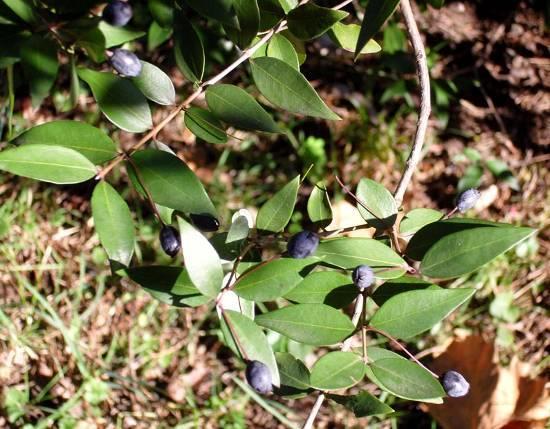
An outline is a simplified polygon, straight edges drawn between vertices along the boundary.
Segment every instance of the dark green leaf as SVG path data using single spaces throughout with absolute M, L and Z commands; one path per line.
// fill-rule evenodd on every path
M 328 353 L 319 359 L 314 365 L 311 370 L 310 382 L 312 387 L 323 391 L 330 390 L 337 390 L 351 387 L 361 381 L 364 375 L 365 364 L 362 357 L 355 353 L 349 352 L 336 351 Z
M 280 333 L 293 340 L 307 344 L 316 345 L 330 345 L 338 343 L 350 335 L 354 331 L 354 326 L 350 319 L 339 311 L 333 308 L 323 304 L 299 304 L 288 306 L 274 311 L 257 316 L 256 321 L 259 325 Z
M 357 58 L 368 41 L 377 33 L 384 23 L 391 15 L 399 2 L 399 0 L 370 0 L 366 7 L 360 33 L 357 42 L 355 49 L 355 57 Z
M 438 286 L 415 277 L 404 276 L 398 278 L 386 281 L 385 283 L 377 288 L 371 297 L 378 306 L 382 306 L 386 301 L 396 295 L 413 290 L 434 289 L 442 289 Z
M 360 31 L 360 26 L 355 24 L 345 24 L 338 22 L 332 26 L 328 33 L 328 34 L 335 43 L 343 49 L 350 52 L 355 52 L 356 47 Z M 367 54 L 379 52 L 381 49 L 380 45 L 372 38 L 363 48 L 359 54 Z
M 375 228 L 384 229 L 390 228 L 394 224 L 397 217 L 397 205 L 391 193 L 382 185 L 370 179 L 362 178 L 357 187 L 357 196 L 368 209 L 365 209 L 362 204 L 356 204 L 361 215 L 370 226 Z
M 475 293 L 475 289 L 465 289 L 436 289 L 414 290 L 398 294 L 389 299 L 380 307 L 371 320 L 370 325 L 395 337 L 406 339 L 426 331 L 445 318 L 459 306 L 469 299 Z
M 176 62 L 178 67 L 187 78 L 193 82 L 197 82 L 201 81 L 204 73 L 205 63 L 205 55 L 202 41 L 194 27 L 187 19 L 182 12 L 176 14 L 174 30 L 174 49 Z M 206 4 L 209 2 L 199 1 Z
M 298 190 L 300 185 L 300 176 L 298 175 L 293 180 L 288 183 L 280 190 L 260 208 L 256 220 L 257 228 L 264 231 L 279 232 L 283 230 L 288 223 L 293 212 L 297 197 Z
M 36 13 L 35 8 L 31 1 L 27 0 L 2 0 L 18 17 L 24 21 L 29 24 L 36 24 L 40 22 L 40 16 Z
M 197 12 L 205 17 L 214 19 L 225 25 L 231 26 L 235 28 L 239 28 L 238 21 L 233 8 L 233 0 L 210 0 L 206 1 L 202 0 L 184 0 L 184 3 L 186 3 Z
M 439 211 L 431 209 L 423 208 L 417 208 L 419 209 L 414 209 L 407 213 L 405 217 L 401 220 L 399 228 L 400 228 L 400 233 L 404 235 L 409 235 L 415 233 L 422 228 L 427 225 L 442 219 L 444 215 Z
M 31 145 L 25 145 L 12 149 L 0 151 L 0 169 L 18 175 L 38 180 L 59 184 L 67 184 L 83 182 L 93 177 L 96 173 L 95 166 L 86 157 L 75 150 L 59 146 L 52 146 L 40 144 L 35 144 Z
M 294 46 L 287 38 L 280 34 L 276 34 L 271 40 L 268 44 L 266 54 L 270 57 L 279 59 L 283 61 L 295 69 L 299 71 L 299 63 L 298 56 L 294 47 Z
M 175 89 L 169 76 L 156 66 L 147 62 L 141 61 L 142 69 L 139 76 L 132 78 L 132 81 L 137 88 L 150 100 L 161 105 L 171 105 L 175 104 Z
M 233 42 L 242 48 L 248 47 L 259 31 L 260 21 L 260 14 L 257 2 L 257 0 L 232 0 L 233 5 L 239 25 L 239 29 L 237 29 L 233 26 L 225 26 L 226 33 Z
M 394 412 L 393 409 L 366 391 L 363 391 L 356 395 L 328 395 L 328 398 L 344 406 L 348 409 L 352 411 L 357 418 L 365 417 L 369 416 L 386 414 Z
M 285 295 L 286 299 L 299 303 L 322 303 L 337 308 L 341 308 L 351 303 L 358 293 L 357 288 L 353 284 L 350 277 L 334 271 L 325 271 L 321 272 L 315 272 L 310 274 L 293 289 Z
M 348 16 L 348 12 L 321 7 L 311 3 L 307 3 L 291 10 L 288 15 L 288 27 L 290 32 L 299 39 L 306 40 L 311 40 L 323 34 L 334 24 Z
M 285 62 L 275 58 L 265 57 L 262 57 L 251 60 L 251 68 L 254 80 L 256 85 L 262 94 L 272 103 L 277 106 L 290 112 L 333 120 L 339 120 L 340 118 L 328 108 L 303 75 Z
M 275 355 L 281 379 L 281 385 L 300 390 L 307 390 L 310 386 L 310 372 L 303 362 L 295 358 L 291 353 L 277 353 Z
M 92 212 L 95 228 L 100 240 L 101 244 L 104 248 L 110 260 L 115 261 L 125 266 L 129 265 L 134 251 L 135 235 L 135 231 L 133 222 L 129 208 L 124 200 L 113 187 L 106 182 L 102 181 L 96 185 L 91 200 Z
M 161 27 L 168 28 L 173 25 L 174 15 L 174 2 L 171 0 L 148 0 L 148 7 L 150 12 L 154 19 Z
M 150 26 L 148 30 L 147 39 L 147 48 L 149 52 L 153 51 L 168 40 L 169 40 L 173 32 L 172 28 L 166 28 L 162 27 L 155 21 L 153 21 Z
M 145 35 L 146 33 L 142 31 L 131 30 L 125 27 L 121 27 L 113 26 L 109 24 L 104 21 L 100 21 L 98 27 L 104 37 L 105 43 L 105 47 L 109 48 L 121 45 L 128 42 L 141 37 Z
M 208 110 L 192 106 L 185 112 L 184 120 L 185 124 L 194 135 L 210 143 L 217 144 L 222 144 L 227 142 L 227 136 L 220 121 Z
M 258 0 L 258 4 L 260 13 L 260 31 L 268 31 L 278 23 L 284 16 L 285 12 L 278 0 Z
M 147 100 L 143 94 L 133 85 L 131 81 L 115 75 L 111 73 L 98 72 L 82 68 L 78 70 L 79 77 L 85 81 L 90 87 L 100 109 L 109 120 L 118 127 L 126 131 L 137 133 L 143 132 L 152 127 L 152 121 L 151 112 Z
M 32 127 L 15 138 L 12 142 L 17 145 L 38 144 L 56 146 L 63 146 L 75 150 L 83 155 L 95 164 L 101 164 L 113 158 L 117 153 L 115 144 L 106 134 L 99 129 L 83 122 L 68 120 L 60 120 L 46 123 Z
M 316 226 L 325 227 L 331 223 L 333 218 L 331 205 L 326 188 L 323 183 L 318 183 L 313 188 L 307 203 L 307 210 L 309 218 Z

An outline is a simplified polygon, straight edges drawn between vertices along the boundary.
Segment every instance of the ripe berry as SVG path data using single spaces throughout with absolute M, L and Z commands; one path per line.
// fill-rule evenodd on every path
M 460 213 L 463 213 L 470 209 L 475 205 L 481 194 L 477 189 L 471 189 L 467 190 L 460 194 L 457 200 L 457 207 Z
M 115 49 L 110 59 L 110 63 L 117 72 L 124 76 L 131 77 L 135 77 L 140 74 L 142 69 L 142 65 L 139 59 L 133 52 L 123 49 Z
M 194 225 L 202 231 L 209 232 L 214 232 L 218 230 L 220 225 L 219 221 L 214 217 L 210 215 L 206 214 L 190 214 L 190 218 Z
M 319 239 L 318 235 L 313 232 L 307 231 L 302 231 L 292 236 L 287 245 L 287 249 L 289 254 L 292 258 L 301 259 L 305 258 L 312 255 L 316 250 L 319 243 Z
M 173 257 L 178 253 L 181 247 L 181 241 L 179 233 L 174 227 L 170 226 L 163 226 L 160 232 L 160 240 L 161 246 L 165 253 L 170 256 Z
M 354 283 L 360 290 L 364 290 L 368 288 L 373 284 L 374 280 L 374 273 L 372 269 L 367 265 L 359 265 L 353 270 L 352 274 L 352 278 Z
M 266 365 L 259 361 L 252 361 L 248 363 L 245 373 L 248 384 L 257 392 L 263 394 L 269 394 L 272 390 L 272 383 L 271 374 L 269 369 Z
M 442 384 L 445 391 L 449 397 L 457 398 L 465 396 L 469 391 L 470 385 L 462 375 L 458 372 L 451 370 L 446 372 L 442 376 Z
M 124 26 L 129 22 L 132 17 L 132 9 L 131 5 L 127 2 L 122 1 L 118 0 L 114 0 L 105 7 L 102 13 L 103 20 L 110 24 L 114 26 Z

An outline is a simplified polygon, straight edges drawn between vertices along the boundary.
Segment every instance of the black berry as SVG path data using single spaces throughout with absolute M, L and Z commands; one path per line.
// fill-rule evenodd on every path
M 245 373 L 248 384 L 257 392 L 263 394 L 269 394 L 272 390 L 272 383 L 271 374 L 269 369 L 266 365 L 259 361 L 252 361 L 248 363 Z
M 352 273 L 352 278 L 354 283 L 360 290 L 364 290 L 368 288 L 373 284 L 374 280 L 374 273 L 372 269 L 367 265 L 360 265 L 355 268 Z
M 457 207 L 460 213 L 463 213 L 475 206 L 475 205 L 481 194 L 477 189 L 469 189 L 460 194 L 457 200 Z
M 160 232 L 160 240 L 161 246 L 165 253 L 170 256 L 173 257 L 178 253 L 181 247 L 181 241 L 179 233 L 174 227 L 170 226 L 163 226 Z
M 470 386 L 464 377 L 460 373 L 456 371 L 451 370 L 444 373 L 441 378 L 443 387 L 448 396 L 455 398 L 462 397 L 468 394 Z
M 287 249 L 289 254 L 292 258 L 301 259 L 305 258 L 312 255 L 316 250 L 319 244 L 319 239 L 318 235 L 312 232 L 308 231 L 302 231 L 292 236 L 287 245 Z
M 115 49 L 110 59 L 110 62 L 113 68 L 119 73 L 124 76 L 131 77 L 135 77 L 140 74 L 142 69 L 142 65 L 139 59 L 133 52 L 123 49 Z
M 214 232 L 218 230 L 220 225 L 219 221 L 214 217 L 210 215 L 206 214 L 190 214 L 190 218 L 193 223 L 196 227 L 202 231 L 209 232 Z
M 131 5 L 127 2 L 116 0 L 108 4 L 103 10 L 102 15 L 103 20 L 110 24 L 114 26 L 123 26 L 127 24 L 131 19 L 133 14 Z

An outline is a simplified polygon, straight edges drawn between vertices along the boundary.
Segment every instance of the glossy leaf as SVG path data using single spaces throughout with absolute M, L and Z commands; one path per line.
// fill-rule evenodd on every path
M 361 215 L 369 225 L 375 228 L 384 229 L 390 228 L 394 224 L 397 217 L 397 205 L 391 193 L 382 185 L 370 179 L 362 178 L 357 187 L 357 196 L 368 209 L 368 210 L 361 204 L 357 203 L 357 207 Z
M 347 51 L 354 52 L 356 47 L 360 31 L 360 26 L 355 24 L 345 24 L 338 22 L 332 26 L 328 33 L 331 38 L 338 46 Z M 375 53 L 381 51 L 381 47 L 374 39 L 370 39 L 362 49 L 360 54 L 366 54 Z
M 460 288 L 462 289 L 436 289 L 414 290 L 398 294 L 389 299 L 382 305 L 371 319 L 370 325 L 395 337 L 406 339 L 426 331 L 445 318 L 454 310 L 474 295 L 475 289 Z
M 144 266 L 131 268 L 126 271 L 130 279 L 141 286 L 156 299 L 166 304 L 178 307 L 195 307 L 207 303 L 211 298 L 202 295 L 198 289 L 193 285 L 185 268 L 170 266 Z
M 75 150 L 59 146 L 52 146 L 40 144 L 35 144 L 31 145 L 24 145 L 16 148 L 0 151 L 0 169 L 14 174 L 42 181 L 60 184 L 70 184 L 83 182 L 93 177 L 96 173 L 96 168 L 86 157 Z
M 258 0 L 258 4 L 260 13 L 260 31 L 267 31 L 274 27 L 284 16 L 285 12 L 283 8 L 278 0 Z
M 354 326 L 350 319 L 339 311 L 333 308 L 323 304 L 299 304 L 292 305 L 257 316 L 256 321 L 259 325 L 280 333 L 291 339 L 305 344 L 318 345 L 330 345 L 335 344 L 343 340 L 353 332 Z
M 46 123 L 32 127 L 15 138 L 12 142 L 17 145 L 27 145 L 36 144 L 54 146 L 62 146 L 75 150 L 83 155 L 95 164 L 101 164 L 113 158 L 117 153 L 115 144 L 103 131 L 86 123 L 72 120 L 60 120 Z
M 405 217 L 401 220 L 400 225 L 400 234 L 407 235 L 415 233 L 422 228 L 427 225 L 442 219 L 443 215 L 440 211 L 424 208 L 417 208 L 419 209 L 414 209 L 407 213 Z
M 135 152 L 132 158 L 139 171 L 140 177 L 156 203 L 187 213 L 216 215 L 215 209 L 202 184 L 190 168 L 181 160 L 168 152 L 150 149 Z M 142 191 L 138 185 L 138 190 Z
M 238 346 L 243 358 L 249 361 L 256 360 L 261 362 L 269 368 L 272 378 L 272 384 L 278 387 L 281 383 L 278 368 L 272 348 L 269 344 L 266 336 L 258 325 L 255 324 L 253 320 L 237 312 L 226 309 L 223 313 L 223 318 L 233 338 Z
M 390 248 L 381 242 L 370 238 L 351 238 L 344 237 L 321 241 L 316 253 L 317 257 L 323 258 L 323 262 L 345 269 L 351 270 L 360 265 L 365 264 L 370 266 L 374 269 L 376 277 L 385 279 L 401 277 L 405 272 L 406 263 L 401 257 Z
M 238 21 L 233 8 L 233 0 L 210 0 L 206 1 L 202 0 L 184 0 L 184 3 L 186 3 L 197 12 L 205 17 L 214 19 L 223 24 L 238 28 L 239 28 Z
M 294 69 L 299 70 L 299 63 L 298 56 L 295 49 L 293 45 L 287 38 L 280 34 L 276 34 L 271 40 L 267 46 L 266 54 L 270 57 L 279 59 L 283 61 L 289 65 Z
M 106 182 L 102 181 L 94 188 L 91 200 L 92 212 L 95 229 L 99 237 L 101 244 L 105 250 L 110 260 L 115 261 L 125 266 L 129 265 L 133 254 L 135 241 L 135 229 L 129 208 L 124 200 L 113 187 Z
M 331 223 L 333 218 L 331 205 L 326 188 L 323 183 L 317 183 L 312 190 L 307 205 L 307 209 L 308 215 L 311 221 L 318 226 L 325 227 Z
M 79 77 L 85 81 L 90 87 L 99 107 L 105 116 L 114 124 L 123 130 L 136 133 L 143 132 L 152 127 L 152 121 L 151 112 L 146 98 L 129 80 L 106 72 L 98 72 L 82 68 L 78 70 Z
M 296 259 L 288 258 L 281 258 L 263 263 L 242 275 L 235 284 L 233 290 L 240 296 L 247 299 L 259 302 L 272 301 L 282 296 L 291 290 L 304 279 L 306 273 L 302 273 L 306 267 L 318 262 L 317 258 Z
M 275 105 L 290 112 L 333 120 L 341 119 L 328 108 L 303 75 L 285 62 L 275 58 L 265 57 L 261 57 L 251 60 L 251 68 L 255 84 L 265 98 Z
M 191 106 L 185 113 L 184 119 L 186 127 L 197 137 L 207 142 L 215 144 L 222 144 L 227 142 L 227 136 L 220 121 L 215 117 L 213 113 L 208 110 L 193 106 Z
M 174 33 L 174 49 L 176 62 L 178 67 L 182 72 L 186 78 L 194 82 L 201 81 L 204 73 L 205 65 L 205 55 L 202 41 L 192 24 L 187 19 L 182 12 L 176 14 L 175 18 Z M 208 3 L 201 0 L 202 3 Z
M 132 78 L 132 81 L 137 88 L 150 100 L 161 105 L 171 105 L 175 104 L 175 89 L 169 76 L 156 66 L 150 63 L 141 60 L 142 68 L 139 76 Z
M 363 391 L 356 395 L 336 395 L 332 394 L 328 395 L 328 398 L 342 405 L 353 412 L 356 417 L 358 418 L 376 415 L 381 415 L 394 412 L 394 410 L 386 404 L 381 401 L 367 391 Z
M 280 131 L 273 119 L 260 105 L 252 96 L 242 89 L 236 86 L 227 84 L 220 84 L 208 87 L 206 91 L 206 99 L 208 106 L 214 115 L 219 119 L 238 128 L 246 130 L 255 130 L 273 133 L 278 133 Z
M 337 390 L 351 387 L 361 381 L 364 375 L 364 364 L 363 359 L 360 355 L 350 352 L 336 351 L 324 355 L 315 363 L 311 370 L 310 382 L 312 387 L 323 391 L 330 390 Z
M 280 353 L 280 352 L 275 355 L 281 379 L 281 385 L 300 390 L 307 390 L 310 386 L 310 372 L 303 362 L 295 358 L 291 353 Z
M 310 274 L 294 287 L 290 292 L 286 293 L 285 298 L 297 303 L 322 303 L 337 308 L 341 308 L 351 303 L 358 293 L 357 289 L 353 283 L 350 277 L 334 271 L 323 271 L 321 272 L 315 272 Z
M 371 296 L 371 297 L 378 306 L 382 306 L 389 299 L 399 294 L 415 290 L 434 289 L 442 289 L 436 285 L 418 278 L 416 277 L 404 276 L 398 278 L 389 280 L 377 288 Z
M 437 380 L 427 371 L 415 363 L 402 358 L 379 359 L 369 365 L 375 377 L 374 382 L 383 389 L 401 398 L 418 401 L 433 402 L 433 399 L 445 396 L 445 392 Z
M 298 38 L 304 40 L 311 40 L 323 34 L 336 23 L 348 16 L 348 12 L 318 6 L 312 3 L 306 3 L 290 11 L 287 18 L 289 31 Z
M 181 244 L 185 266 L 192 282 L 203 295 L 214 297 L 218 294 L 222 286 L 223 274 L 221 263 L 217 252 L 205 237 L 182 218 L 178 218 L 178 223 L 181 236 Z
M 248 47 L 259 31 L 260 21 L 260 14 L 257 2 L 257 0 L 232 0 L 233 8 L 236 14 L 239 25 L 239 29 L 230 26 L 226 26 L 225 29 L 230 39 L 236 44 L 242 48 Z
M 483 227 L 456 232 L 444 237 L 433 245 L 423 257 L 420 269 L 423 274 L 430 277 L 443 278 L 451 278 L 470 273 L 516 245 L 534 233 L 534 229 L 523 227 Z
M 113 26 L 104 21 L 100 21 L 98 27 L 104 37 L 105 41 L 105 47 L 108 48 L 118 46 L 141 37 L 145 35 L 146 33 L 142 31 L 137 31 L 129 29 L 125 27 Z
M 256 221 L 257 228 L 264 231 L 279 232 L 283 230 L 289 222 L 293 212 L 297 197 L 298 191 L 300 184 L 300 176 L 298 175 L 293 180 L 288 183 L 280 190 L 259 209 Z
M 399 2 L 399 0 L 370 0 L 366 7 L 362 24 L 361 23 L 361 28 L 355 49 L 355 57 L 357 58 L 367 43 L 379 30 L 385 22 L 391 15 Z

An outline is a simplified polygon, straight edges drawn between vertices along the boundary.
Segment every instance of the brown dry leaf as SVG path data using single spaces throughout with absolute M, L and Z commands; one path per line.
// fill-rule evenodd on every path
M 445 429 L 488 429 L 505 428 L 509 429 L 530 428 L 537 428 L 539 423 L 547 420 L 550 416 L 550 403 L 543 379 L 528 379 L 528 366 L 515 360 L 506 369 L 497 365 L 494 345 L 485 341 L 481 336 L 471 336 L 461 340 L 454 341 L 447 350 L 435 359 L 432 366 L 436 373 L 442 373 L 451 369 L 461 372 L 470 383 L 470 393 L 464 398 L 446 398 L 443 405 L 424 405 L 423 409 L 430 412 Z
M 326 230 L 334 230 L 356 226 L 363 225 L 366 223 L 355 206 L 344 200 L 341 200 L 332 205 L 333 220 Z M 361 229 L 347 233 L 346 236 L 359 237 L 371 237 L 374 230 L 369 228 L 370 229 Z

